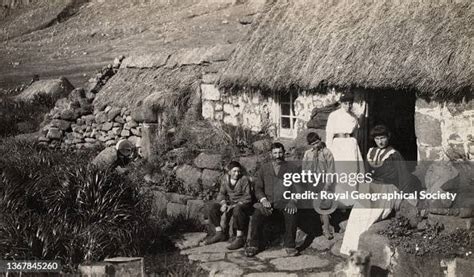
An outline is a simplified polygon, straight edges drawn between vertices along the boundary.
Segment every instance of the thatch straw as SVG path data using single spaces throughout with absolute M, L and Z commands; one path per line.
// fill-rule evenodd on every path
M 474 77 L 472 66 L 474 59 L 473 53 L 474 13 L 472 0 L 437 1 L 415 0 L 383 1 L 348 1 L 278 0 L 267 14 L 263 16 L 241 48 L 235 51 L 219 81 L 221 88 L 250 87 L 268 90 L 286 90 L 292 87 L 304 89 L 314 89 L 323 84 L 336 87 L 393 88 L 404 90 L 414 90 L 431 97 L 452 98 L 471 96 Z
M 196 91 L 201 75 L 199 69 L 195 66 L 185 66 L 172 69 L 164 68 L 148 68 L 144 69 L 132 68 L 128 68 L 120 69 L 117 74 L 112 77 L 97 95 L 94 104 L 97 107 L 106 104 L 112 104 L 115 106 L 135 108 L 144 104 L 144 101 L 153 101 L 153 108 L 157 110 L 171 107 L 171 108 L 179 106 L 178 99 L 186 98 L 192 93 Z

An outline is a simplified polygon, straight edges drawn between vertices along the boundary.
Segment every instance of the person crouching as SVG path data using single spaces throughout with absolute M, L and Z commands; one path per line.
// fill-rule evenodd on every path
M 245 245 L 245 234 L 248 227 L 249 219 L 253 210 L 251 192 L 251 182 L 246 176 L 242 176 L 242 166 L 237 161 L 231 161 L 227 166 L 227 172 L 223 177 L 219 179 L 219 183 L 220 189 L 216 201 L 211 203 L 208 208 L 208 218 L 210 222 L 215 228 L 215 234 L 206 241 L 206 245 L 226 240 L 227 235 L 224 233 L 228 220 L 225 219 L 230 215 L 233 215 L 233 224 L 232 228 L 236 230 L 236 237 L 227 248 L 231 250 L 239 249 Z

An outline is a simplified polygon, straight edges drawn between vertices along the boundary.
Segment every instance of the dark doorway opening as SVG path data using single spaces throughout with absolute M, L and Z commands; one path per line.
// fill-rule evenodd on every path
M 399 151 L 408 162 L 408 166 L 410 171 L 414 170 L 416 166 L 417 156 L 417 149 L 414 118 L 415 112 L 416 95 L 412 92 L 408 92 L 388 90 L 382 90 L 380 91 L 372 91 L 368 93 L 368 126 L 367 131 L 369 132 L 371 128 L 379 124 L 384 124 L 391 130 L 392 136 L 390 141 L 392 146 Z M 368 147 L 376 146 L 373 141 L 369 139 Z

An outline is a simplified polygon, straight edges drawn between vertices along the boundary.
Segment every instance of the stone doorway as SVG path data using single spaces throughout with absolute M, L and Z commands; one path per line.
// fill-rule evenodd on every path
M 367 138 L 371 128 L 379 124 L 384 124 L 391 130 L 392 134 L 391 142 L 392 146 L 400 152 L 408 162 L 409 170 L 412 171 L 415 169 L 417 158 L 417 145 L 415 131 L 415 108 L 416 96 L 414 92 L 399 91 L 391 90 L 384 90 L 380 91 L 371 91 L 367 93 L 368 114 L 367 131 Z M 374 142 L 369 139 L 368 143 L 368 147 L 374 146 Z

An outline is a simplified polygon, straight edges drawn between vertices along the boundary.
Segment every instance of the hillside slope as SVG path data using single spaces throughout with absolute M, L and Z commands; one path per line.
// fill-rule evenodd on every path
M 0 88 L 7 88 L 29 80 L 36 73 L 42 78 L 65 76 L 76 86 L 80 86 L 104 65 L 112 62 L 113 58 L 122 55 L 126 56 L 139 54 L 168 52 L 186 48 L 204 47 L 219 44 L 233 44 L 242 39 L 247 32 L 253 19 L 263 8 L 265 1 L 195 0 L 172 1 L 168 0 L 129 1 L 123 0 L 106 1 L 102 0 L 80 1 L 55 0 L 46 4 L 40 1 L 33 5 L 8 9 L 3 8 L 0 19 Z

